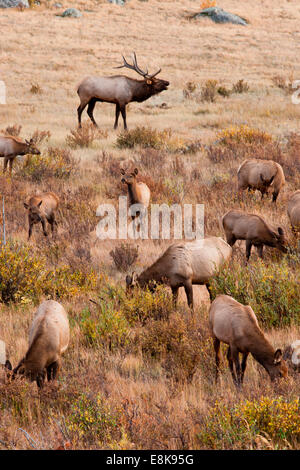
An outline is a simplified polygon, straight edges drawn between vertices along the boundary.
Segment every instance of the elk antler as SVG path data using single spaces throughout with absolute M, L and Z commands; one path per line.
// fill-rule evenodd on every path
M 135 71 L 139 74 L 143 76 L 145 78 L 154 78 L 159 72 L 160 74 L 161 69 L 160 69 L 155 73 L 151 75 L 148 74 L 148 68 L 146 72 L 145 72 L 138 66 L 137 61 L 136 54 L 137 53 L 133 52 L 133 65 L 130 65 L 126 60 L 124 56 L 122 55 L 124 63 L 122 65 L 114 68 L 124 68 L 122 67 L 128 68 Z

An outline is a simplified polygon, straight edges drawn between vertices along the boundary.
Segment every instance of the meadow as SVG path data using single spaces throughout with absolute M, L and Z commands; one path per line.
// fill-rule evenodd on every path
M 137 289 L 131 296 L 125 294 L 125 274 L 141 271 L 155 261 L 173 240 L 98 240 L 96 210 L 100 203 L 118 204 L 118 196 L 127 194 L 119 170 L 139 168 L 139 178 L 151 188 L 151 203 L 205 204 L 205 236 L 224 236 L 220 217 L 233 207 L 264 216 L 272 225 L 283 227 L 291 250 L 286 255 L 267 247 L 263 262 L 254 250 L 246 266 L 244 241 L 236 244 L 231 262 L 212 282 L 212 294 L 226 293 L 254 309 L 260 324 L 274 348 L 283 348 L 299 337 L 300 311 L 299 242 L 291 231 L 286 209 L 289 195 L 300 187 L 300 105 L 292 104 L 293 80 L 300 80 L 300 64 L 298 59 L 300 7 L 296 0 L 261 1 L 225 0 L 218 6 L 249 19 L 249 26 L 215 24 L 208 19 L 192 20 L 191 15 L 199 11 L 201 2 L 188 0 L 131 0 L 122 7 L 103 1 L 61 1 L 63 8 L 57 11 L 48 0 L 23 11 L 12 9 L 0 10 L 0 77 L 7 85 L 7 105 L 0 105 L 0 131 L 28 139 L 33 137 L 41 151 L 41 156 L 22 157 L 15 162 L 12 176 L 0 174 L 0 189 L 5 202 L 6 245 L 0 244 L 0 339 L 6 342 L 9 357 L 14 367 L 26 351 L 29 327 L 39 302 L 51 298 L 60 301 L 68 313 L 72 335 L 57 382 L 38 390 L 36 384 L 19 378 L 11 383 L 0 369 L 0 449 L 249 449 L 300 449 L 299 374 L 292 373 L 276 386 L 253 358 L 249 358 L 242 391 L 236 390 L 224 354 L 219 385 L 214 381 L 215 359 L 208 327 L 209 294 L 204 286 L 193 286 L 196 299 L 195 316 L 189 311 L 183 291 L 177 310 L 173 306 L 169 288 L 159 287 L 155 294 Z M 128 57 L 135 50 L 140 65 L 154 71 L 161 67 L 160 77 L 171 82 L 168 90 L 142 103 L 131 103 L 127 108 L 128 133 L 124 133 L 121 118 L 118 130 L 113 130 L 115 106 L 97 102 L 94 115 L 100 129 L 93 130 L 84 111 L 82 132 L 77 130 L 78 84 L 87 75 L 114 75 L 124 53 Z M 237 169 L 245 158 L 273 159 L 282 165 L 287 181 L 275 204 L 255 192 L 245 193 L 241 201 L 237 195 Z M 27 214 L 23 204 L 30 195 L 51 190 L 60 197 L 57 238 L 46 238 L 36 225 L 29 243 Z M 83 12 L 82 18 L 62 18 L 55 15 L 73 5 Z M 124 69 L 123 73 L 137 79 L 136 74 Z

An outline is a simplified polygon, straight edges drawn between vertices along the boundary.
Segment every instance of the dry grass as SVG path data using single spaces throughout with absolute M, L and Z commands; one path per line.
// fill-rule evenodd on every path
M 78 292 L 62 302 L 70 315 L 71 343 L 65 355 L 58 382 L 39 393 L 35 385 L 22 380 L 8 384 L 2 371 L 0 375 L 0 447 L 27 449 L 30 445 L 19 427 L 30 433 L 38 448 L 66 447 L 96 449 L 293 448 L 299 448 L 299 438 L 277 439 L 275 434 L 264 441 L 253 432 L 242 436 L 232 427 L 212 421 L 210 440 L 201 431 L 207 430 L 207 419 L 217 400 L 230 412 L 246 399 L 259 402 L 262 396 L 290 401 L 299 395 L 299 376 L 291 376 L 277 388 L 271 384 L 265 371 L 250 358 L 242 393 L 236 392 L 224 359 L 220 385 L 214 385 L 214 359 L 207 321 L 207 293 L 205 288 L 195 288 L 197 295 L 195 320 L 191 319 L 181 292 L 178 311 L 174 313 L 169 294 L 161 292 L 151 301 L 148 293 L 127 298 L 124 293 L 125 277 L 123 267 L 134 262 L 137 273 L 154 261 L 170 242 L 163 240 L 137 241 L 138 259 L 131 253 L 118 253 L 119 240 L 98 241 L 95 231 L 98 220 L 95 211 L 101 202 L 117 204 L 118 195 L 127 193 L 121 182 L 120 168 L 140 168 L 140 180 L 147 182 L 154 203 L 205 203 L 205 234 L 223 236 L 219 218 L 231 207 L 263 215 L 270 222 L 284 227 L 290 243 L 295 246 L 286 211 L 287 200 L 291 192 L 299 188 L 299 129 L 300 107 L 291 103 L 291 78 L 300 79 L 300 64 L 295 59 L 290 35 L 298 35 L 300 12 L 292 2 L 266 0 L 262 3 L 231 0 L 222 1 L 222 7 L 249 19 L 249 26 L 217 25 L 208 20 L 189 20 L 188 16 L 201 10 L 200 4 L 186 0 L 178 2 L 151 0 L 147 2 L 132 0 L 123 7 L 90 0 L 73 3 L 84 12 L 81 19 L 60 18 L 46 3 L 28 10 L 7 10 L 1 17 L 1 32 L 6 39 L 7 47 L 0 49 L 1 79 L 7 82 L 7 105 L 0 105 L 1 132 L 36 139 L 41 150 L 40 158 L 31 160 L 23 167 L 23 156 L 14 168 L 12 178 L 0 176 L 1 193 L 5 198 L 7 237 L 26 243 L 28 226 L 23 203 L 29 195 L 44 191 L 55 191 L 60 197 L 57 240 L 45 240 L 40 228 L 35 227 L 29 248 L 36 256 L 45 255 L 48 269 L 54 270 L 66 265 L 86 276 L 92 268 L 100 281 L 96 291 Z M 93 135 L 85 111 L 82 136 L 77 131 L 77 85 L 85 75 L 113 75 L 113 67 L 121 63 L 121 53 L 129 54 L 132 50 L 136 51 L 139 62 L 151 71 L 161 66 L 161 77 L 170 80 L 169 90 L 143 103 L 129 104 L 127 120 L 129 129 L 152 129 L 162 136 L 165 129 L 170 129 L 174 146 L 170 148 L 117 148 L 116 143 L 122 129 L 113 132 L 114 106 L 97 102 L 94 115 L 102 133 Z M 283 165 L 287 180 L 275 206 L 268 200 L 261 201 L 257 193 L 246 194 L 242 201 L 237 200 L 236 171 L 242 160 L 249 157 L 274 159 Z M 34 313 L 34 305 L 25 299 L 18 303 L 0 306 L 0 338 L 6 341 L 13 366 L 26 351 L 28 329 Z M 215 145 L 221 130 L 244 124 L 271 136 L 271 141 L 233 142 Z M 287 328 L 270 329 L 267 334 L 274 347 L 282 347 L 299 337 L 299 328 L 293 325 Z M 211 99 L 202 103 L 198 94 L 209 79 L 217 82 Z M 233 254 L 235 262 L 244 263 L 244 245 L 238 242 Z M 280 255 L 266 248 L 266 263 L 280 263 Z M 88 301 L 90 296 L 102 305 L 101 313 Z M 141 320 L 143 311 L 158 317 Z M 250 264 L 255 268 L 257 261 L 255 252 Z M 111 252 L 118 256 L 117 266 L 112 260 Z M 65 421 L 66 436 L 61 430 Z M 100 298 L 106 298 L 105 309 Z M 99 40 L 99 21 L 102 29 Z

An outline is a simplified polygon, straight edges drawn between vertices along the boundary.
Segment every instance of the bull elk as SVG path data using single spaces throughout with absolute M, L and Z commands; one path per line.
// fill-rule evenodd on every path
M 272 381 L 281 377 L 286 377 L 288 373 L 287 365 L 283 359 L 283 355 L 281 349 L 275 350 L 269 342 L 260 328 L 255 313 L 249 305 L 244 305 L 238 302 L 233 298 L 227 295 L 220 295 L 212 302 L 209 313 L 209 321 L 210 329 L 214 344 L 216 363 L 216 381 L 218 378 L 220 359 L 220 343 L 222 342 L 228 345 L 227 356 L 229 366 L 234 383 L 238 388 L 242 384 L 248 356 L 250 352 L 255 360 L 263 366 L 269 375 Z M 240 352 L 242 355 L 242 363 L 240 363 L 239 356 Z
M 133 61 L 133 65 L 130 65 L 123 56 L 123 65 L 115 68 L 127 68 L 133 70 L 144 78 L 139 80 L 120 75 L 105 77 L 100 77 L 90 76 L 85 78 L 80 84 L 77 90 L 80 100 L 80 104 L 77 110 L 79 127 L 81 127 L 81 116 L 84 109 L 88 106 L 87 113 L 94 125 L 97 126 L 93 113 L 96 102 L 104 102 L 111 103 L 116 105 L 114 129 L 118 126 L 119 115 L 121 111 L 124 123 L 124 129 L 127 130 L 126 115 L 126 105 L 131 102 L 142 102 L 154 95 L 166 90 L 169 85 L 169 82 L 155 77 L 161 72 L 161 69 L 152 74 L 142 70 L 137 63 L 136 55 L 134 52 Z
M 19 138 L 12 136 L 0 136 L 0 157 L 4 157 L 4 163 L 3 174 L 6 171 L 8 162 L 9 162 L 9 171 L 11 175 L 12 169 L 14 159 L 19 155 L 22 156 L 31 154 L 36 155 L 40 155 L 40 151 L 37 148 L 32 138 L 30 141 L 26 140 L 24 142 Z

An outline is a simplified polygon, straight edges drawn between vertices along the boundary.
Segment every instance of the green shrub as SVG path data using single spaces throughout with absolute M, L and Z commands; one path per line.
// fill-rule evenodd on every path
M 110 443 L 116 438 L 120 438 L 121 412 L 112 408 L 100 394 L 94 397 L 89 396 L 83 393 L 72 405 L 71 412 L 66 421 L 68 431 L 71 433 L 75 442 L 82 441 L 89 445 L 93 444 L 99 447 Z
M 18 162 L 17 167 L 17 175 L 23 179 L 25 179 L 36 182 L 42 181 L 46 178 L 52 177 L 62 179 L 67 179 L 76 172 L 78 168 L 78 164 L 77 162 L 69 150 L 49 147 L 47 153 L 41 155 L 33 155 L 29 157 L 25 163 L 21 162 Z
M 156 149 L 166 149 L 167 145 L 170 140 L 172 133 L 171 129 L 167 129 L 160 131 L 145 126 L 140 127 L 139 126 L 134 129 L 127 131 L 122 132 L 118 135 L 116 144 L 118 148 L 134 148 L 135 146 L 139 146 L 143 148 L 147 148 L 150 147 Z
M 286 401 L 281 397 L 273 399 L 266 397 L 262 397 L 259 401 L 242 401 L 233 406 L 218 402 L 210 410 L 207 416 L 203 421 L 200 431 L 197 436 L 201 445 L 213 450 L 218 449 L 246 449 L 253 448 L 253 444 L 260 442 L 266 445 L 268 449 L 273 448 L 286 448 L 287 444 L 292 447 L 295 443 L 300 441 L 300 429 L 299 398 L 293 399 Z M 267 436 L 270 439 L 257 440 L 263 436 Z
M 34 302 L 38 302 L 41 296 L 44 295 L 59 299 L 66 298 L 71 298 L 80 294 L 94 290 L 99 287 L 102 280 L 92 269 L 82 273 L 79 269 L 73 269 L 68 266 L 59 266 L 55 269 L 51 269 L 47 268 L 45 256 L 38 255 L 28 246 L 24 244 L 10 241 L 6 245 L 0 244 L 0 301 L 7 304 L 11 302 L 21 303 Z
M 223 268 L 211 281 L 211 291 L 214 297 L 220 294 L 226 294 L 231 296 L 241 303 L 252 307 L 260 323 L 266 327 L 271 327 L 286 326 L 293 323 L 300 324 L 300 293 L 299 284 L 300 280 L 299 263 L 297 256 L 289 257 L 285 257 L 278 263 L 272 263 L 268 265 L 260 260 L 245 267 L 237 263 Z
M 104 302 L 100 300 L 94 312 L 87 308 L 82 311 L 77 321 L 79 324 L 85 340 L 88 345 L 97 347 L 100 345 L 107 347 L 111 350 L 124 346 L 128 343 L 129 337 L 129 325 L 124 315 L 120 310 L 115 310 L 113 302 L 106 301 Z

